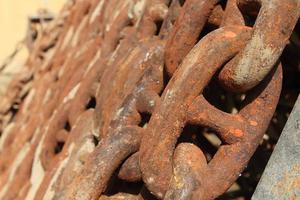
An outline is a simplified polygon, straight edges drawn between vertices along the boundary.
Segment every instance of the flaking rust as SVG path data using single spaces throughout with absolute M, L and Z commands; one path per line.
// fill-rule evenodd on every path
M 251 30 L 241 27 L 224 27 L 210 34 L 201 40 L 187 56 L 168 84 L 162 96 L 162 101 L 159 107 L 153 115 L 147 128 L 147 133 L 142 140 L 140 161 L 143 178 L 147 185 L 154 194 L 161 198 L 167 191 L 172 174 L 173 153 L 176 142 L 183 128 L 188 122 L 210 127 L 216 130 L 226 145 L 220 147 L 219 151 L 208 165 L 208 170 L 211 166 L 213 174 L 206 177 L 212 182 L 204 182 L 210 186 L 205 190 L 205 194 L 198 193 L 193 199 L 199 196 L 204 199 L 212 199 L 225 192 L 228 188 L 238 176 L 247 163 L 259 142 L 272 116 L 279 97 L 281 85 L 281 78 L 280 73 L 274 81 L 276 85 L 270 85 L 271 89 L 266 92 L 269 96 L 270 100 L 262 103 L 258 96 L 257 103 L 253 102 L 240 111 L 242 115 L 228 116 L 227 121 L 225 115 L 212 108 L 203 98 L 197 98 L 197 94 L 201 93 L 219 67 L 233 55 L 237 53 L 250 37 Z M 265 109 L 263 114 L 257 115 L 264 106 L 269 109 L 269 113 Z M 222 171 L 220 168 L 227 162 L 227 166 Z M 176 197 L 172 196 L 168 199 L 178 198 L 182 195 Z M 205 181 L 205 177 L 201 177 L 201 181 Z M 208 193 L 210 187 L 213 194 Z M 245 126 L 250 122 L 254 125 Z M 217 180 L 223 180 L 219 185 Z M 275 93 L 270 95 L 271 90 Z M 266 98 L 266 94 L 261 95 Z M 200 121 L 196 120 L 199 117 Z M 227 170 L 228 173 L 223 173 Z
M 113 200 L 124 199 L 133 200 L 154 199 L 177 200 L 208 200 L 216 198 L 225 193 L 242 172 L 259 144 L 275 110 L 281 90 L 282 72 L 280 57 L 299 17 L 299 0 L 280 1 L 246 0 L 230 0 L 226 1 L 210 0 L 103 0 L 81 1 L 67 1 L 59 16 L 49 23 L 40 37 L 32 44 L 31 53 L 21 74 L 12 81 L 4 98 L 0 103 L 0 199 L 51 200 L 63 199 L 70 200 Z M 204 91 L 211 82 L 221 85 L 231 92 L 243 91 L 246 97 L 241 108 L 236 114 L 226 113 L 214 107 L 204 95 Z M 187 124 L 212 129 L 221 140 L 221 144 L 212 158 L 208 159 L 201 146 L 184 141 L 180 143 L 179 137 Z M 250 24 L 249 17 L 254 20 Z

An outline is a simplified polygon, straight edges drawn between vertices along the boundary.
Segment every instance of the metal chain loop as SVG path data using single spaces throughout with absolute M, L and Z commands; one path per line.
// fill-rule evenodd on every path
M 81 1 L 68 1 L 58 18 L 45 29 L 43 35 L 34 43 L 23 74 L 19 75 L 11 84 L 5 99 L 0 102 L 0 199 L 22 199 L 111 200 L 124 199 L 207 200 L 216 198 L 224 193 L 233 184 L 245 167 L 259 144 L 275 110 L 280 95 L 282 80 L 282 70 L 280 56 L 294 28 L 299 16 L 299 0 L 163 0 L 103 0 Z M 215 108 L 203 92 L 211 83 L 220 84 L 231 92 L 244 92 L 243 107 L 234 115 Z M 179 140 L 188 125 L 211 129 L 222 142 L 212 158 L 208 159 L 202 146 Z M 253 29 L 249 23 L 249 15 L 254 25 Z
M 246 5 L 253 2 L 261 4 L 261 8 L 255 22 L 253 34 L 251 39 L 249 42 L 241 52 L 225 66 L 219 76 L 220 81 L 224 87 L 232 91 L 244 92 L 254 87 L 260 83 L 271 70 L 278 60 L 281 55 L 283 50 L 287 43 L 300 15 L 300 0 L 289 0 L 285 1 L 279 0 L 255 0 L 251 1 L 247 0 L 238 0 L 238 6 L 247 7 Z
M 172 173 L 173 153 L 177 140 L 180 135 L 181 131 L 188 121 L 187 114 L 188 107 L 192 104 L 199 93 L 201 94 L 203 90 L 217 70 L 219 68 L 242 48 L 250 38 L 251 32 L 248 28 L 234 27 L 221 28 L 209 34 L 200 41 L 192 50 L 183 61 L 181 65 L 172 78 L 163 93 L 161 103 L 156 111 L 153 115 L 147 128 L 147 134 L 143 136 L 140 152 L 140 161 L 143 178 L 148 187 L 157 197 L 162 198 L 168 189 Z M 233 136 L 235 134 L 240 137 L 244 136 L 243 129 L 237 127 L 233 132 L 228 130 L 224 133 L 229 134 L 223 142 L 228 143 L 239 140 Z M 269 111 L 269 115 L 265 116 L 266 122 L 260 121 L 255 123 L 261 123 L 258 127 L 266 127 L 275 108 L 273 105 Z M 246 163 L 250 158 L 253 152 L 249 151 L 250 153 L 245 153 L 246 161 L 240 163 L 240 168 L 243 168 Z M 279 96 L 280 90 L 274 94 L 275 99 L 270 104 L 276 105 Z M 223 154 L 223 158 L 231 158 L 230 154 Z M 217 124 L 217 120 L 213 120 L 213 124 Z M 222 166 L 222 161 L 217 164 Z M 233 119 L 227 121 L 232 123 Z M 230 176 L 234 176 L 231 172 Z

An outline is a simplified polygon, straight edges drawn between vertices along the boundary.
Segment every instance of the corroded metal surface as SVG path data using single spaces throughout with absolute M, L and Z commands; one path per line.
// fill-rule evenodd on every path
M 299 16 L 297 1 L 262 1 L 174 0 L 99 0 L 85 1 L 75 0 L 67 3 L 59 16 L 51 22 L 32 46 L 32 51 L 21 74 L 15 77 L 0 105 L 0 199 L 68 199 L 72 200 L 109 199 L 213 199 L 223 194 L 233 184 L 245 167 L 259 144 L 275 110 L 281 90 L 282 68 L 278 60 Z M 206 90 L 211 83 L 224 86 L 232 92 L 245 91 L 242 106 L 236 113 L 225 113 L 210 102 Z M 208 154 L 196 137 L 205 133 L 208 128 L 222 142 L 214 154 Z M 252 17 L 258 15 L 253 28 L 249 24 L 244 15 Z M 199 127 L 196 134 L 188 135 L 190 125 Z M 271 46 L 274 51 L 268 52 L 261 45 Z M 242 62 L 245 73 L 238 75 Z M 261 42 L 257 43 L 257 35 L 262 35 Z M 282 15 L 273 13 L 282 8 Z M 182 136 L 188 137 L 186 141 L 180 140 Z M 259 3 L 263 6 L 258 14 Z M 260 66 L 263 70 L 257 75 Z
M 260 0 L 239 0 L 240 7 L 247 7 L 247 4 L 252 2 L 260 4 L 261 8 L 255 22 L 252 38 L 242 51 L 224 67 L 224 69 L 220 74 L 220 79 L 223 85 L 231 90 L 240 91 L 245 91 L 250 89 L 257 85 L 270 71 L 282 53 L 283 50 L 287 43 L 293 29 L 297 22 L 300 12 L 300 0 L 274 0 L 270 1 Z M 251 12 L 251 10 L 247 12 Z
M 256 99 L 257 103 L 253 101 L 240 111 L 241 115 L 227 116 L 210 107 L 203 98 L 197 97 L 202 91 L 218 68 L 240 49 L 245 43 L 251 34 L 249 30 L 238 27 L 224 27 L 210 34 L 201 40 L 187 56 L 168 84 L 162 95 L 162 102 L 159 106 L 158 112 L 154 113 L 147 128 L 148 132 L 143 138 L 141 149 L 141 167 L 143 178 L 150 190 L 154 192 L 158 197 L 162 197 L 168 189 L 172 171 L 173 153 L 177 139 L 186 123 L 197 124 L 215 129 L 226 145 L 220 148 L 218 152 L 210 162 L 208 168 L 212 174 L 206 171 L 207 181 L 201 176 L 201 185 L 207 185 L 206 191 L 204 195 L 196 195 L 202 199 L 210 199 L 219 195 L 226 190 L 239 174 L 253 153 L 272 116 L 279 97 L 281 84 L 280 75 L 275 80 L 275 85 L 270 84 L 271 89 L 261 94 L 265 98 L 265 102 L 258 97 Z M 259 113 L 263 107 L 264 109 L 263 113 Z M 183 183 L 177 183 L 177 185 L 186 185 Z M 211 191 L 218 194 L 210 194 Z
M 215 5 L 217 4 L 218 0 L 187 0 L 184 4 L 182 10 L 175 23 L 166 47 L 166 64 L 168 73 L 173 74 L 176 69 L 186 55 L 191 49 L 195 44 L 198 38 L 200 33 L 204 27 Z

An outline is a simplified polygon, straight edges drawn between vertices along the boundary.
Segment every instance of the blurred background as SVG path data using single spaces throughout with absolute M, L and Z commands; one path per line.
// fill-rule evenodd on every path
M 0 46 L 0 98 L 4 91 L 4 90 L 11 79 L 11 76 L 19 71 L 24 62 L 27 57 L 28 53 L 28 49 L 24 48 L 24 44 L 23 42 L 29 30 L 30 20 L 34 19 L 40 15 L 41 13 L 46 12 L 51 16 L 55 16 L 59 11 L 65 2 L 65 0 L 0 0 L 0 25 L 1 29 Z M 13 57 L 15 59 L 9 59 Z M 5 67 L 8 65 L 9 63 L 9 67 Z
M 0 0 L 0 25 L 1 29 L 0 46 L 0 63 L 2 63 L 5 59 L 14 49 L 19 41 L 23 39 L 26 33 L 28 24 L 28 18 L 34 16 L 38 14 L 39 10 L 46 9 L 50 12 L 54 14 L 58 13 L 60 9 L 65 1 L 63 0 L 4 0 Z

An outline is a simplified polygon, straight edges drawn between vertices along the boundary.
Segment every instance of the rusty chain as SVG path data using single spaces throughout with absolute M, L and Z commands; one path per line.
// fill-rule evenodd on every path
M 68 1 L 62 10 L 60 16 L 48 25 L 42 36 L 35 42 L 23 72 L 11 83 L 5 98 L 0 104 L 0 199 L 99 199 L 103 200 L 126 199 L 179 199 L 214 199 L 226 192 L 243 171 L 260 142 L 274 113 L 281 91 L 282 77 L 281 54 L 299 18 L 300 0 L 276 0 L 125 0 L 103 0 L 81 1 Z M 218 84 L 233 93 L 242 92 L 245 96 L 237 113 L 227 113 L 215 107 L 206 95 L 205 90 L 212 83 Z M 222 141 L 217 150 L 209 159 L 206 151 L 199 143 L 197 138 L 204 133 L 200 128 L 212 131 Z M 199 127 L 192 136 L 187 134 L 186 127 L 191 126 Z M 188 141 L 179 140 L 184 135 L 188 135 Z

